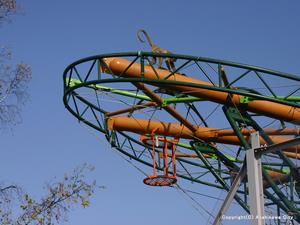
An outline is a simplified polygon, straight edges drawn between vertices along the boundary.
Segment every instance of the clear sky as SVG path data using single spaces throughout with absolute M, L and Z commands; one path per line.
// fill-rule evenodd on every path
M 172 188 L 153 188 L 143 185 L 143 175 L 124 160 L 104 141 L 104 137 L 90 128 L 78 122 L 64 107 L 62 99 L 63 95 L 63 86 L 62 73 L 66 66 L 72 62 L 81 58 L 96 54 L 145 50 L 149 50 L 146 46 L 138 42 L 135 32 L 140 28 L 146 29 L 158 44 L 167 48 L 175 53 L 223 59 L 261 66 L 300 75 L 299 60 L 300 56 L 299 1 L 230 1 L 130 1 L 64 0 L 40 1 L 28 0 L 19 2 L 22 7 L 22 13 L 14 18 L 12 22 L 1 27 L 0 43 L 12 48 L 15 62 L 26 62 L 32 66 L 33 78 L 30 84 L 30 99 L 23 109 L 23 122 L 11 131 L 2 131 L 1 136 L 1 157 L 0 162 L 1 180 L 20 184 L 37 198 L 43 194 L 42 186 L 55 176 L 62 177 L 64 173 L 85 162 L 95 165 L 96 169 L 92 175 L 99 185 L 105 185 L 107 189 L 97 191 L 90 207 L 84 210 L 76 210 L 71 213 L 67 224 L 82 225 L 153 224 L 159 225 L 206 224 L 207 215 L 198 213 L 185 198 Z M 209 192 L 205 186 L 192 184 L 193 190 L 205 193 Z M 200 198 L 200 203 L 205 206 L 210 204 L 208 198 Z

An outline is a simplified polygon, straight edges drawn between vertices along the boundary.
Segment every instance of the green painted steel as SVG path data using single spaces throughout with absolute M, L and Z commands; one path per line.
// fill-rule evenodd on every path
M 252 126 L 255 130 L 260 131 L 260 135 L 261 135 L 270 143 L 268 144 L 273 144 L 273 143 L 269 137 L 265 134 L 263 134 L 263 131 L 254 120 L 252 120 L 250 116 L 245 112 L 237 112 L 237 110 L 233 108 L 224 106 L 223 110 L 228 120 L 236 134 L 245 148 L 247 150 L 251 148 L 248 142 L 242 134 L 237 124 L 245 123 L 249 126 Z M 268 183 L 276 194 L 281 200 L 284 203 L 285 207 L 282 207 L 282 205 L 277 205 L 283 210 L 287 213 L 299 214 L 299 212 L 294 203 L 294 202 L 289 200 L 286 196 L 276 184 L 266 171 L 265 165 L 262 169 L 263 176 L 264 178 Z M 282 159 L 284 161 L 289 165 L 290 169 L 290 171 L 294 171 L 296 167 L 293 162 L 286 157 L 281 151 L 279 151 L 279 155 Z M 298 214 L 295 218 L 298 222 L 300 222 L 300 218 Z
M 127 132 L 111 131 L 107 128 L 106 110 L 100 102 L 98 93 L 109 93 L 121 98 L 132 100 L 134 105 L 153 101 L 147 95 L 138 94 L 138 90 L 129 91 L 110 87 L 119 84 L 123 87 L 129 84 L 140 82 L 153 87 L 160 87 L 176 85 L 199 88 L 206 90 L 213 90 L 231 94 L 237 94 L 241 96 L 241 103 L 247 104 L 254 100 L 263 100 L 300 108 L 300 96 L 296 95 L 299 88 L 286 95 L 276 95 L 267 78 L 272 77 L 278 77 L 293 82 L 300 82 L 300 77 L 295 75 L 280 72 L 259 67 L 222 60 L 208 58 L 174 54 L 156 54 L 149 52 L 129 52 L 125 53 L 105 54 L 85 58 L 70 64 L 65 70 L 63 75 L 64 89 L 64 95 L 63 100 L 66 108 L 80 121 L 104 134 L 111 146 L 130 158 L 148 166 L 152 166 L 151 156 L 149 153 L 151 149 L 134 136 Z M 224 153 L 219 148 L 214 148 L 208 143 L 203 143 L 195 139 L 201 145 L 193 146 L 193 142 L 189 144 L 182 142 L 177 143 L 177 147 L 184 151 L 194 151 L 199 157 L 195 159 L 180 157 L 175 158 L 181 169 L 178 173 L 178 177 L 210 187 L 228 190 L 232 174 L 238 171 L 243 162 L 241 156 L 232 156 Z M 265 193 L 269 205 L 278 205 L 280 211 L 295 215 L 295 221 L 300 221 L 298 208 L 300 204 L 297 195 L 293 195 L 293 190 L 300 190 L 298 182 L 300 174 L 294 161 L 279 153 L 273 161 L 263 161 L 264 178 L 268 186 Z M 156 57 L 175 58 L 182 62 L 177 71 L 194 63 L 213 85 L 204 85 L 163 79 L 151 80 L 144 78 L 144 66 L 149 62 L 148 57 Z M 240 151 L 245 151 L 250 147 L 247 141 L 240 131 L 240 128 L 246 125 L 260 131 L 262 136 L 268 141 L 268 137 L 249 114 L 241 108 L 230 108 L 229 105 L 224 105 L 223 110 L 225 117 L 241 143 Z M 183 116 L 187 117 L 190 109 L 197 117 L 204 125 L 208 126 L 205 118 L 195 105 L 210 101 L 187 95 L 171 95 L 161 93 L 163 103 L 156 109 L 161 109 L 170 104 L 186 106 L 187 110 Z M 226 66 L 243 70 L 231 81 L 227 87 L 223 87 L 221 78 L 219 77 L 219 86 L 215 85 L 202 64 L 207 63 L 219 68 Z M 118 77 L 112 73 L 108 76 L 99 69 L 102 65 L 109 70 L 103 59 L 111 57 L 128 57 L 133 62 Z M 268 91 L 270 95 L 263 95 L 250 89 L 233 89 L 232 86 L 242 79 L 253 75 L 258 77 Z M 140 63 L 141 78 L 125 78 L 121 77 L 135 62 Z M 290 177 L 291 181 L 284 184 L 274 182 L 266 170 L 277 172 Z M 247 189 L 245 184 L 245 188 L 239 188 L 236 200 L 248 212 L 247 199 Z M 82 89 L 94 91 L 96 100 L 92 101 L 80 93 Z M 292 194 L 287 195 L 282 191 L 286 185 L 290 185 L 289 189 Z M 205 177 L 208 172 L 218 181 L 217 183 Z M 190 170 L 200 170 L 202 175 L 196 177 Z M 157 166 L 158 170 L 163 170 L 162 163 L 159 158 Z M 79 69 L 80 65 L 85 65 L 86 73 Z M 210 154 L 212 158 L 206 159 L 202 154 Z M 284 128 L 286 123 L 280 121 Z M 156 74 L 154 66 L 150 65 Z M 132 117 L 131 112 L 127 116 Z M 96 67 L 96 74 L 93 73 Z
M 210 171 L 217 180 L 224 188 L 225 190 L 229 191 L 230 189 L 230 187 L 225 181 L 218 173 L 211 163 L 208 161 L 198 149 L 197 145 L 195 145 L 193 146 L 196 153 L 200 159 L 204 164 Z M 234 197 L 237 202 L 244 208 L 246 212 L 250 213 L 249 207 L 247 205 L 238 195 L 235 195 Z M 196 144 L 195 142 L 194 144 Z
M 104 58 L 113 57 L 128 57 L 132 56 L 137 57 L 135 56 L 144 57 L 156 57 L 171 58 L 191 60 L 202 62 L 204 62 L 229 66 L 246 69 L 248 70 L 252 70 L 264 73 L 281 77 L 297 81 L 300 81 L 300 77 L 296 75 L 286 73 L 269 69 L 261 67 L 245 64 L 224 60 L 216 59 L 205 57 L 198 57 L 186 55 L 176 54 L 167 54 L 148 52 L 138 51 L 140 52 L 125 52 L 119 53 L 103 54 L 87 57 L 76 61 L 71 64 L 65 69 L 64 74 L 65 74 L 73 67 L 79 64 L 89 61 L 91 61 Z
M 284 105 L 293 106 L 299 108 L 300 106 L 299 104 L 292 102 L 286 100 L 278 99 L 274 97 L 265 96 L 247 92 L 237 89 L 232 89 L 221 87 L 205 85 L 189 83 L 187 82 L 182 82 L 170 80 L 151 80 L 144 78 L 143 79 L 139 78 L 110 78 L 108 79 L 94 80 L 79 84 L 75 86 L 71 87 L 67 85 L 65 87 L 65 94 L 64 96 L 68 95 L 73 91 L 78 88 L 85 86 L 95 85 L 99 84 L 108 83 L 129 83 L 142 82 L 146 84 L 163 86 L 166 85 L 173 85 L 199 88 L 209 90 L 219 91 L 221 92 L 240 95 L 254 98 L 258 100 L 263 100 L 273 102 L 280 103 Z
M 91 84 L 88 87 L 101 91 L 103 91 L 121 95 L 147 101 L 153 101 L 148 96 L 140 94 L 133 93 L 128 91 L 119 90 L 114 88 L 106 87 L 104 86 Z M 168 105 L 174 103 L 182 103 L 200 101 L 205 101 L 200 98 L 194 97 L 173 97 L 169 98 L 163 98 L 163 105 Z M 69 82 L 69 86 L 70 88 L 75 87 L 83 83 L 80 80 L 76 79 L 70 79 L 70 82 L 69 81 L 69 79 L 66 79 L 66 83 L 68 83 Z
M 287 96 L 289 97 L 283 96 L 275 96 L 277 97 L 273 97 L 276 99 L 288 101 L 293 102 L 300 102 L 300 96 Z M 254 100 L 255 100 L 257 99 L 253 97 L 243 96 L 242 96 L 240 100 L 241 103 L 245 103 L 246 104 Z M 272 96 L 267 96 L 270 97 Z
M 127 91 L 120 90 L 113 88 L 103 86 L 99 85 L 95 85 L 91 84 L 92 85 L 88 85 L 88 87 L 101 91 L 109 92 L 112 93 L 129 97 L 135 98 L 137 99 L 151 101 L 151 97 L 150 99 L 148 96 L 135 93 L 134 93 Z M 69 87 L 75 87 L 78 85 L 83 83 L 79 80 L 75 79 L 71 79 Z M 68 83 L 68 80 L 67 81 Z

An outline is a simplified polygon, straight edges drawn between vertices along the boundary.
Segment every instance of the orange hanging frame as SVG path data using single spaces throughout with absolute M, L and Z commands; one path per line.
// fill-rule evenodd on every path
M 154 134 L 157 129 L 154 129 L 151 134 L 151 136 L 147 136 L 141 135 L 140 140 L 145 144 L 152 147 L 153 170 L 153 175 L 151 176 L 146 177 L 143 181 L 146 185 L 155 186 L 169 186 L 177 182 L 176 175 L 176 145 L 178 141 L 179 140 L 170 140 L 165 137 L 160 137 Z M 156 149 L 158 148 L 162 149 L 162 157 L 164 162 L 163 165 L 163 174 L 161 175 L 157 175 L 156 162 Z M 169 173 L 168 168 L 168 164 L 169 164 L 168 160 L 169 154 L 168 155 L 169 148 L 171 151 L 172 168 L 173 172 Z M 173 175 L 168 175 L 171 174 Z

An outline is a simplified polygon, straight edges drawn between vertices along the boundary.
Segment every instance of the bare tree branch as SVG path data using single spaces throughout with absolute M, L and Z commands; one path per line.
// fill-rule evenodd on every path
M 0 192 L 2 192 L 2 193 L 10 189 L 17 189 L 17 186 L 13 185 L 10 185 L 3 188 L 0 188 Z
M 74 205 L 79 204 L 84 208 L 89 206 L 91 197 L 97 187 L 95 182 L 90 182 L 86 181 L 86 172 L 92 171 L 93 167 L 86 164 L 82 166 L 78 167 L 70 174 L 66 174 L 63 180 L 50 183 L 47 186 L 47 193 L 41 200 L 34 200 L 29 194 L 24 192 L 20 186 L 16 185 L 0 185 L 0 225 L 19 225 L 30 224 L 51 225 L 54 221 L 59 222 L 67 220 L 67 214 Z M 31 67 L 27 64 L 17 64 L 16 66 L 11 64 L 11 50 L 0 46 L 0 128 L 9 125 L 14 125 L 21 121 L 21 115 L 20 113 L 21 107 L 26 101 L 28 97 L 27 88 L 28 84 L 31 79 Z M 0 25 L 4 22 L 9 21 L 11 16 L 17 12 L 17 7 L 16 0 L 0 0 Z
M 75 205 L 79 205 L 84 208 L 89 206 L 90 203 L 90 199 L 96 188 L 104 188 L 102 187 L 97 187 L 95 181 L 91 182 L 86 182 L 86 173 L 92 171 L 94 167 L 85 164 L 73 170 L 73 172 L 64 176 L 63 180 L 51 182 L 46 185 L 48 193 L 38 201 L 33 199 L 28 193 L 22 192 L 22 197 L 20 198 L 15 195 L 14 189 L 21 190 L 17 185 L 11 185 L 0 188 L 0 224 L 29 224 L 39 224 L 44 225 L 53 224 L 54 221 L 58 223 L 67 220 L 67 214 Z M 21 212 L 18 216 L 14 218 L 15 213 L 11 209 L 18 205 L 19 205 Z
M 5 22 L 9 21 L 11 16 L 17 12 L 17 7 L 16 0 L 0 0 L 0 23 L 1 25 L 4 21 Z
M 21 113 L 21 108 L 27 100 L 29 95 L 27 91 L 28 89 L 28 84 L 31 79 L 31 67 L 26 64 L 18 64 L 14 66 L 10 64 L 11 56 L 11 51 L 4 47 L 0 47 L 0 125 L 2 129 L 8 126 L 17 124 L 22 121 L 20 111 Z

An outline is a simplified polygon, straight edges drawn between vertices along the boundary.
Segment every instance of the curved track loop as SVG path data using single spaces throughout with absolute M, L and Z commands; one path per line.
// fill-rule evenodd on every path
M 260 131 L 260 144 L 267 145 L 287 141 L 299 136 L 300 112 L 300 77 L 254 66 L 207 58 L 176 55 L 155 54 L 147 52 L 136 52 L 93 56 L 78 61 L 68 66 L 64 72 L 64 103 L 67 109 L 80 121 L 104 134 L 111 146 L 132 159 L 152 167 L 151 148 L 140 140 L 140 135 L 149 135 L 155 130 L 157 136 L 178 139 L 176 149 L 177 177 L 218 189 L 229 190 L 232 181 L 243 163 L 246 151 L 250 148 L 249 137 L 252 132 Z M 300 145 L 295 145 L 272 154 L 263 155 L 263 169 L 266 206 L 273 214 L 284 214 L 293 215 L 294 221 L 300 222 L 299 212 L 300 174 L 298 165 L 300 157 Z M 177 71 L 171 72 L 151 64 L 150 57 L 177 58 Z M 242 208 L 248 212 L 248 183 L 245 179 L 235 198 Z M 161 149 L 157 148 L 156 170 L 163 170 L 163 160 Z M 278 224 L 284 220 L 276 219 Z

